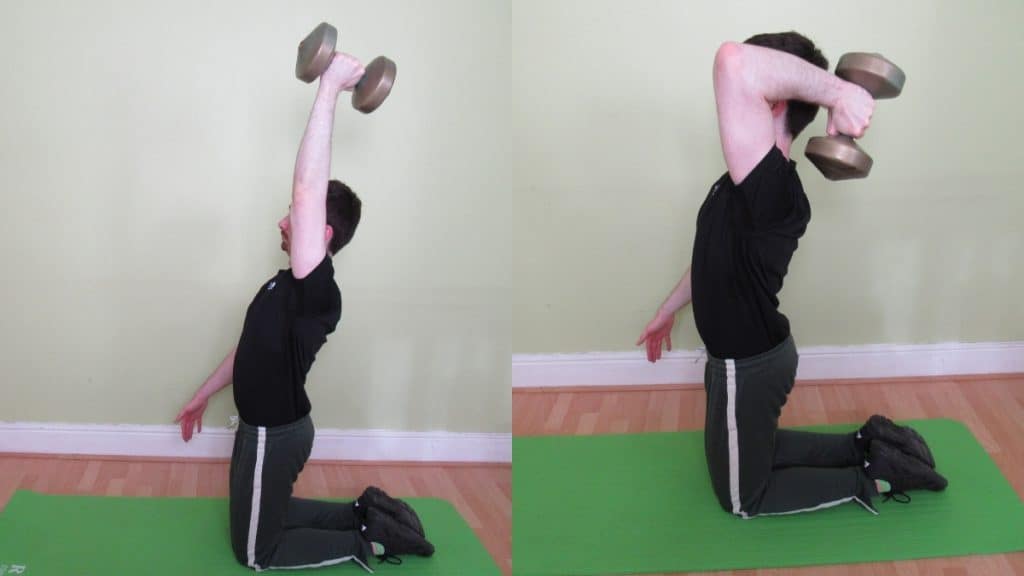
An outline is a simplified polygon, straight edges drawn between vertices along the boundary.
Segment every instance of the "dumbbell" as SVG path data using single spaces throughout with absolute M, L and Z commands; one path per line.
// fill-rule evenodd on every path
M 320 77 L 332 61 L 337 40 L 337 29 L 323 21 L 299 44 L 296 66 L 296 77 L 308 84 Z M 365 68 L 365 72 L 354 88 L 352 98 L 352 106 L 363 113 L 369 113 L 379 107 L 389 94 L 392 88 L 396 74 L 396 64 L 385 56 L 378 56 Z
M 873 163 L 872 158 L 854 142 L 853 138 L 844 135 L 811 138 L 806 146 L 805 155 L 822 173 L 828 180 L 839 180 L 863 178 L 869 174 Z M 865 53 L 847 53 L 840 58 L 835 71 L 836 76 L 863 87 L 876 99 L 894 98 L 901 93 L 905 80 L 905 74 L 900 68 L 879 54 Z

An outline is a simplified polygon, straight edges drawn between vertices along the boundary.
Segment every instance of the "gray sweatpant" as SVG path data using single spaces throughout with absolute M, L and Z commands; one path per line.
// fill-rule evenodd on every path
M 869 500 L 875 494 L 873 483 L 863 471 L 863 455 L 855 445 L 854 434 L 822 434 L 778 429 L 778 418 L 795 381 L 798 357 L 794 342 L 791 337 L 771 350 L 756 356 L 738 360 L 709 357 L 705 369 L 707 404 L 705 428 L 705 451 L 714 492 L 722 507 L 727 511 L 744 518 L 761 515 L 794 513 L 815 510 L 855 501 L 874 513 Z
M 230 517 L 232 546 L 236 559 L 242 564 L 258 571 L 279 568 L 310 568 L 338 564 L 351 560 L 371 572 L 367 564 L 371 548 L 359 535 L 359 524 L 351 503 L 323 502 L 292 497 L 292 487 L 310 454 L 314 436 L 311 417 L 307 416 L 293 423 L 269 428 L 240 423 L 235 436 L 230 472 Z

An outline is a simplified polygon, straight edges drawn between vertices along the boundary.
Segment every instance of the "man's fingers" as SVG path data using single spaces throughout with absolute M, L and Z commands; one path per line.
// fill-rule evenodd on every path
M 671 333 L 669 328 L 653 330 L 649 327 L 644 330 L 636 344 L 638 346 L 645 344 L 648 361 L 653 363 L 662 358 L 662 346 L 664 345 L 670 352 L 672 348 Z

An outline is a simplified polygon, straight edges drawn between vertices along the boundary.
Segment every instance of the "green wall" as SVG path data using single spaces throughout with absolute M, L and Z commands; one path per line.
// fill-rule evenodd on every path
M 332 174 L 348 182 L 364 200 L 363 221 L 352 244 L 334 259 L 344 303 L 343 319 L 318 358 L 307 382 L 317 424 L 324 427 L 510 432 L 509 323 L 506 241 L 506 197 L 496 193 L 506 171 L 494 125 L 503 92 L 493 65 L 502 48 L 503 4 L 470 0 L 416 2 L 108 2 L 5 1 L 0 7 L 0 173 L 0 243 L 7 248 L 5 280 L 0 285 L 0 420 L 167 424 L 237 340 L 246 306 L 263 281 L 288 264 L 275 225 L 290 203 L 292 168 L 316 89 L 294 78 L 296 45 L 319 21 L 327 20 L 339 27 L 339 47 L 367 60 L 384 53 L 398 63 L 397 83 L 389 100 L 370 117 L 356 112 L 343 100 L 335 126 Z M 212 403 L 205 423 L 224 426 L 233 409 L 229 390 Z
M 824 111 L 792 147 L 813 210 L 812 222 L 796 254 L 780 298 L 800 346 L 1024 340 L 1022 233 L 1024 158 L 1020 141 L 1024 79 L 1019 68 L 1024 49 L 1024 3 L 1017 1 L 704 2 L 546 1 L 515 2 L 517 36 L 529 39 L 515 48 L 521 67 L 516 85 L 517 123 L 519 189 L 517 244 L 512 347 L 515 353 L 552 353 L 631 349 L 641 330 L 690 262 L 697 210 L 714 180 L 725 171 L 717 131 L 711 75 L 714 52 L 724 40 L 742 40 L 758 32 L 797 30 L 814 39 L 834 65 L 845 51 L 879 51 L 904 69 L 909 80 L 899 99 L 880 101 L 862 146 L 876 159 L 868 180 L 829 184 L 802 155 L 807 137 L 824 134 Z M 689 310 L 680 317 L 673 343 L 692 350 L 700 345 Z
M 807 136 L 823 133 L 823 113 L 793 147 L 815 213 L 780 296 L 801 345 L 1022 340 L 1021 272 L 1024 157 L 1019 146 L 1024 4 L 1015 0 L 981 2 L 628 2 L 621 0 L 367 2 L 21 2 L 0 5 L 0 194 L 0 241 L 8 248 L 5 279 L 0 285 L 0 421 L 167 423 L 237 339 L 245 307 L 260 283 L 286 264 L 274 225 L 288 206 L 292 165 L 315 89 L 293 78 L 295 45 L 321 19 L 339 26 L 341 48 L 365 59 L 385 53 L 400 66 L 395 92 L 378 112 L 366 117 L 342 105 L 336 124 L 333 172 L 360 192 L 366 209 L 356 240 L 335 261 L 345 305 L 344 316 L 309 377 L 317 424 L 324 427 L 503 432 L 511 430 L 510 354 L 626 350 L 689 262 L 697 209 L 711 182 L 723 172 L 711 85 L 711 63 L 718 44 L 763 31 L 797 29 L 816 40 L 834 64 L 844 51 L 879 51 L 907 70 L 908 84 L 900 99 L 881 102 L 863 145 L 877 160 L 869 180 L 827 183 L 801 155 Z M 695 348 L 700 344 L 687 312 L 677 330 L 676 347 Z M 206 422 L 221 426 L 233 410 L 226 392 L 213 403 Z

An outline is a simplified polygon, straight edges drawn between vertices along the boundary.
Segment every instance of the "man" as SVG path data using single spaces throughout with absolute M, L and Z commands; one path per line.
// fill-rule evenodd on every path
M 325 566 L 354 561 L 370 572 L 367 562 L 370 554 L 388 559 L 400 553 L 433 554 L 433 546 L 425 540 L 421 523 L 410 507 L 371 486 L 353 503 L 320 502 L 292 497 L 292 486 L 309 456 L 314 436 L 310 403 L 304 388 L 306 376 L 319 350 L 340 319 L 341 303 L 331 257 L 351 240 L 361 216 L 361 200 L 339 180 L 328 181 L 334 113 L 338 95 L 353 88 L 365 70 L 352 56 L 338 53 L 321 78 L 315 102 L 297 156 L 289 214 L 279 222 L 283 250 L 289 254 L 290 269 L 281 271 L 262 286 L 248 308 L 239 342 L 178 415 L 184 441 L 190 440 L 195 425 L 201 433 L 201 419 L 209 397 L 231 383 L 240 421 L 233 449 L 230 473 L 230 514 L 232 547 L 238 562 L 257 570 Z
M 813 119 L 820 105 L 829 109 L 827 133 L 861 137 L 869 125 L 875 102 L 866 90 L 827 72 L 828 62 L 810 40 L 794 32 L 756 35 L 742 44 L 727 42 L 718 49 L 714 65 L 714 83 L 721 142 L 728 172 L 714 183 L 699 212 L 691 265 L 643 332 L 637 344 L 646 344 L 649 361 L 659 360 L 663 342 L 671 349 L 670 334 L 676 312 L 692 300 L 696 327 L 707 349 L 705 446 L 707 462 L 715 493 L 723 509 L 741 517 L 809 511 L 855 501 L 877 515 L 870 499 L 883 493 L 887 498 L 915 488 L 942 490 L 947 481 L 935 471 L 930 451 L 919 434 L 877 415 L 852 434 L 818 434 L 778 429 L 778 417 L 794 382 L 798 358 L 787 318 L 778 311 L 778 296 L 792 256 L 810 218 L 810 207 L 789 152 L 794 139 Z

